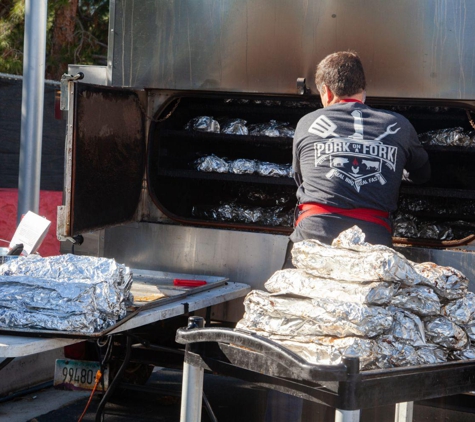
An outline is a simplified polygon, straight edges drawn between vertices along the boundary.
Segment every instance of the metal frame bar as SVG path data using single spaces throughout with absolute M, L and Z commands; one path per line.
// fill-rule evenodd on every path
M 197 320 L 193 320 L 188 327 L 177 331 L 176 342 L 186 345 L 185 360 L 188 375 L 192 367 L 210 370 L 216 373 L 241 379 L 320 403 L 336 409 L 336 422 L 359 422 L 361 409 L 392 404 L 396 406 L 395 422 L 411 422 L 413 415 L 413 402 L 421 400 L 464 393 L 475 390 L 475 360 L 452 362 L 430 365 L 426 365 L 359 372 L 359 359 L 354 357 L 346 357 L 341 365 L 313 365 L 274 342 L 254 334 L 241 332 L 237 330 L 212 328 L 199 328 Z M 191 389 L 189 385 L 193 380 L 184 376 L 184 383 L 195 398 L 199 396 L 200 381 Z M 183 416 L 187 413 L 187 402 L 182 402 Z M 200 422 L 193 419 L 182 419 L 181 422 Z M 189 410 L 196 416 L 196 409 Z

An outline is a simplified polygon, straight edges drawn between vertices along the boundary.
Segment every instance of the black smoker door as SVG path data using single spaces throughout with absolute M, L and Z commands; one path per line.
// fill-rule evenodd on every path
M 64 196 L 63 206 L 58 215 L 58 235 L 66 237 L 126 222 L 133 219 L 139 202 L 145 165 L 145 136 L 144 117 L 138 94 L 132 91 L 73 82 L 69 86 L 73 93 L 69 105 Z

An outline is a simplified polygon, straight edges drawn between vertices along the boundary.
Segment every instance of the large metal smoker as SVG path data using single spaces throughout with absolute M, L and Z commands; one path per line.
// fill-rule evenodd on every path
M 469 118 L 475 106 L 475 61 L 471 41 L 475 33 L 475 26 L 469 18 L 475 11 L 475 5 L 462 1 L 401 1 L 397 2 L 328 0 L 312 1 L 264 0 L 186 1 L 111 0 L 108 66 L 71 66 L 70 74 L 84 73 L 84 79 L 64 84 L 69 93 L 68 112 L 64 204 L 59 214 L 58 234 L 64 239 L 82 234 L 86 241 L 74 247 L 76 253 L 113 257 L 135 268 L 198 274 L 215 274 L 259 288 L 282 263 L 290 227 L 214 221 L 192 215 L 192 208 L 201 202 L 218 203 L 225 195 L 238 196 L 241 188 L 266 190 L 266 195 L 292 197 L 295 187 L 291 179 L 206 175 L 192 170 L 188 164 L 201 152 L 237 158 L 254 158 L 283 163 L 291 160 L 291 139 L 226 136 L 197 136 L 183 129 L 188 120 L 199 115 L 242 117 L 251 123 L 275 119 L 295 124 L 302 115 L 320 104 L 313 80 L 316 63 L 328 53 L 351 48 L 360 53 L 367 73 L 369 104 L 378 107 L 398 107 L 411 121 L 419 132 L 457 126 L 471 130 Z M 430 187 L 406 192 L 414 197 L 428 195 L 469 202 L 475 196 L 472 148 L 441 148 L 429 150 L 436 178 Z M 475 269 L 472 238 L 447 242 L 412 242 L 405 239 L 395 239 L 402 252 L 415 261 L 431 261 L 456 267 L 473 279 Z M 215 312 L 214 318 L 236 321 L 243 311 L 239 304 L 233 304 Z M 62 251 L 70 251 L 72 245 L 65 241 Z M 431 113 L 431 109 L 444 108 L 445 113 Z
M 75 253 L 112 257 L 134 268 L 185 273 L 219 275 L 260 289 L 273 272 L 281 268 L 291 227 L 239 221 L 216 221 L 193 212 L 196 206 L 204 204 L 218 205 L 224 197 L 264 191 L 268 198 L 290 197 L 296 188 L 291 180 L 225 175 L 203 175 L 189 166 L 201 154 L 213 154 L 234 158 L 248 158 L 285 163 L 291 161 L 291 138 L 260 138 L 191 133 L 184 128 L 189 120 L 199 115 L 240 117 L 253 124 L 274 119 L 295 124 L 301 116 L 320 105 L 312 75 L 319 60 L 333 51 L 352 49 L 359 52 L 367 73 L 369 106 L 395 109 L 410 119 L 418 132 L 455 127 L 472 130 L 475 101 L 475 53 L 473 49 L 475 4 L 462 0 L 419 1 L 277 0 L 185 0 L 179 1 L 111 0 L 108 66 L 70 66 L 70 75 L 84 74 L 82 79 L 64 78 L 63 108 L 68 111 L 64 204 L 58 213 L 58 236 L 73 242 Z M 444 198 L 468 205 L 475 199 L 475 171 L 472 164 L 475 148 L 427 148 L 437 177 L 424 189 L 403 188 L 407 196 Z M 394 238 L 395 246 L 413 261 L 429 261 L 458 268 L 473 281 L 475 273 L 474 235 L 446 242 Z M 236 300 L 213 310 L 212 319 L 234 322 L 242 317 L 242 300 Z M 71 243 L 63 243 L 62 251 L 70 251 Z M 77 242 L 79 234 L 84 237 L 84 243 Z

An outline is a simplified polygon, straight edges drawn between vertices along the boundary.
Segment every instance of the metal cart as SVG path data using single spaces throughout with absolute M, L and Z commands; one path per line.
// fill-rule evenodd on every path
M 201 406 L 204 370 L 253 382 L 262 386 L 323 404 L 336 409 L 335 422 L 359 422 L 361 409 L 396 404 L 396 422 L 412 422 L 412 407 L 414 401 L 460 394 L 475 390 L 475 360 L 458 361 L 432 365 L 425 365 L 359 372 L 359 358 L 350 356 L 344 358 L 343 363 L 336 365 L 312 365 L 296 354 L 274 342 L 259 336 L 232 329 L 220 328 L 203 328 L 203 319 L 199 317 L 190 317 L 188 327 L 177 330 L 176 342 L 186 345 L 182 393 L 181 422 L 199 422 L 201 418 Z

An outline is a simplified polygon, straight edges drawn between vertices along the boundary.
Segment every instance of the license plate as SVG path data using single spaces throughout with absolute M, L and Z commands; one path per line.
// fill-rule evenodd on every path
M 55 363 L 54 382 L 54 387 L 58 389 L 69 390 L 92 390 L 94 386 L 97 372 L 100 368 L 100 364 L 98 362 L 90 361 L 66 360 L 57 359 Z M 108 387 L 108 371 L 106 367 L 102 376 L 102 380 L 98 384 L 96 390 L 99 391 L 105 391 Z

